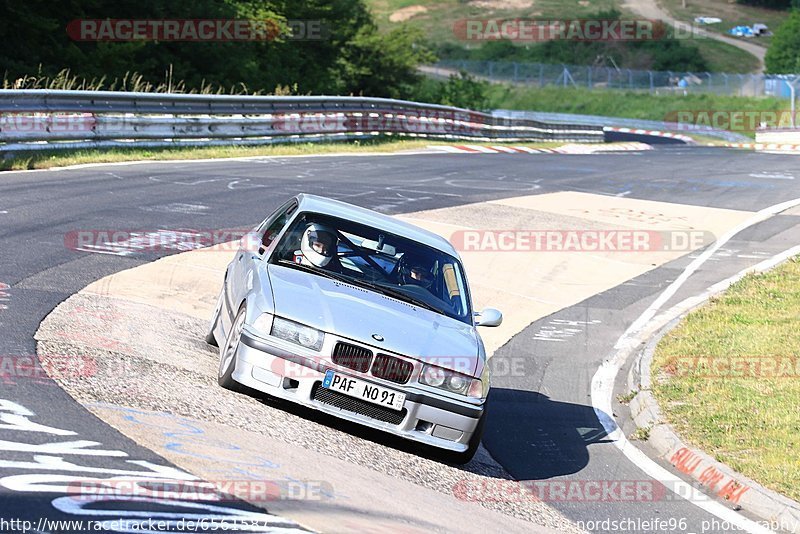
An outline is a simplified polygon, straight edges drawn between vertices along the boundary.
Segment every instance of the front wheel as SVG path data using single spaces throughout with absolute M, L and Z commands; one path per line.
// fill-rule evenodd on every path
M 484 433 L 485 425 L 488 415 L 488 409 L 489 403 L 488 397 L 484 404 L 484 411 L 470 439 L 467 450 L 462 452 L 440 451 L 437 454 L 437 458 L 447 463 L 462 465 L 467 463 L 472 460 L 480 445 Z
M 218 384 L 224 388 L 234 391 L 240 391 L 240 385 L 233 379 L 232 375 L 235 369 L 236 358 L 236 354 L 241 341 L 241 336 L 243 331 L 246 314 L 246 309 L 244 304 L 239 311 L 232 325 L 226 340 L 224 350 L 221 351 L 220 360 L 220 364 L 218 372 Z

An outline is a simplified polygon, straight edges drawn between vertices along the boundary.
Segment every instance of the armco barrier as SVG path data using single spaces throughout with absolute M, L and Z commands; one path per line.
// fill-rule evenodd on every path
M 388 99 L 352 97 L 281 97 L 141 93 L 101 91 L 24 90 L 0 90 L 0 152 L 122 146 L 156 146 L 242 144 L 259 144 L 369 137 L 383 134 L 480 141 L 560 141 L 603 142 L 603 128 L 593 125 L 550 123 L 528 119 L 505 118 L 459 108 Z

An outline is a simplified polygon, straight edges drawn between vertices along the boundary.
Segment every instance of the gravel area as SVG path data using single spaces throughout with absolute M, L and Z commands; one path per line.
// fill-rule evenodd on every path
M 51 361 L 55 369 L 64 369 L 63 360 L 74 357 L 88 365 L 54 374 L 55 381 L 82 404 L 101 402 L 148 410 L 159 411 L 247 430 L 357 464 L 447 494 L 452 494 L 456 483 L 512 478 L 483 450 L 467 466 L 454 467 L 366 439 L 362 430 L 335 418 L 273 400 L 253 398 L 222 389 L 217 384 L 218 352 L 203 341 L 206 324 L 196 318 L 150 306 L 107 297 L 79 293 L 64 302 L 43 321 L 37 334 L 39 356 L 46 369 Z M 486 508 L 564 532 L 582 532 L 558 512 L 544 503 L 529 500 L 508 502 L 485 500 L 479 503 Z M 345 433 L 334 426 L 350 430 Z

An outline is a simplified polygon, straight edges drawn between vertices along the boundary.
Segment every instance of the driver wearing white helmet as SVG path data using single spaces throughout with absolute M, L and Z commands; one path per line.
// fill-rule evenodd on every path
M 312 223 L 307 226 L 302 236 L 300 250 L 294 252 L 294 262 L 306 265 L 311 265 L 329 270 L 337 271 L 341 268 L 337 257 L 338 239 L 335 229 L 326 226 L 318 223 Z

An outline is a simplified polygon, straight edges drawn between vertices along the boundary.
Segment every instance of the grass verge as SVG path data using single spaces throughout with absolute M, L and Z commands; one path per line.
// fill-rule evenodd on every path
M 763 98 L 716 95 L 710 93 L 682 94 L 652 94 L 645 92 L 606 90 L 591 90 L 579 88 L 547 87 L 542 88 L 503 84 L 493 84 L 487 90 L 490 108 L 596 115 L 673 122 L 680 111 L 703 112 L 695 115 L 709 123 L 710 112 L 789 111 L 789 104 L 787 100 L 771 97 Z M 737 132 L 753 137 L 753 130 L 743 129 Z M 717 122 L 724 127 L 725 115 L 718 115 Z
M 233 146 L 198 148 L 185 147 L 177 148 L 140 148 L 98 149 L 69 151 L 64 150 L 31 154 L 20 153 L 6 156 L 0 163 L 0 171 L 41 169 L 91 163 L 108 163 L 143 160 L 169 160 L 235 158 L 261 156 L 276 156 L 353 153 L 399 152 L 411 150 L 421 150 L 433 145 L 448 145 L 466 143 L 471 141 L 444 142 L 427 139 L 403 140 L 379 138 L 374 140 L 346 142 L 302 143 L 258 146 L 260 147 Z M 544 148 L 558 146 L 564 142 L 548 142 L 544 143 L 513 143 L 513 145 Z
M 657 346 L 653 367 L 653 392 L 667 420 L 683 438 L 744 475 L 795 500 L 800 500 L 800 457 L 796 452 L 800 444 L 800 340 L 796 333 L 800 324 L 800 256 L 767 273 L 748 276 L 702 308 L 688 315 L 678 327 L 667 334 Z
M 689 41 L 698 46 L 702 55 L 708 63 L 710 72 L 737 73 L 751 73 L 757 70 L 760 64 L 758 58 L 750 53 L 727 43 L 718 41 L 710 38 Z
M 516 18 L 563 19 L 589 18 L 601 10 L 620 9 L 622 0 L 593 0 L 589 2 L 582 0 L 538 0 L 534 2 L 522 0 L 484 0 L 472 2 L 461 0 L 367 0 L 367 4 L 373 13 L 380 28 L 390 30 L 404 23 L 421 29 L 431 42 L 461 42 L 453 31 L 454 24 L 458 21 L 471 18 L 512 19 Z

